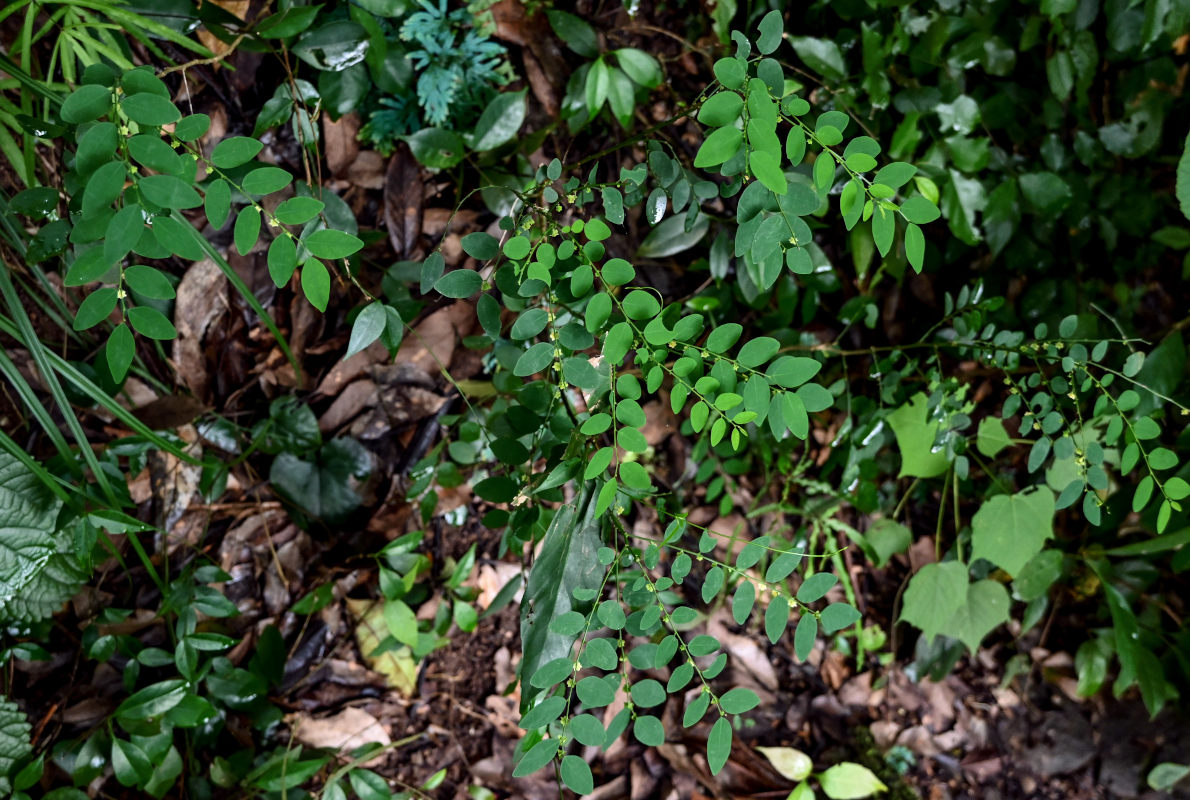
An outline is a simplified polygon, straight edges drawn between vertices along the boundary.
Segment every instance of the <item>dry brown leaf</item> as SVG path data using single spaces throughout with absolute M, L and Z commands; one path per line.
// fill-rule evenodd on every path
M 449 367 L 459 340 L 470 333 L 475 319 L 473 305 L 465 301 L 458 301 L 429 315 L 406 336 L 405 343 L 396 356 L 396 364 L 413 364 L 432 376 L 439 374 L 442 368 Z
M 521 567 L 517 564 L 502 562 L 497 562 L 493 564 L 483 564 L 475 577 L 467 582 L 477 588 L 479 592 L 476 602 L 480 609 L 487 609 L 507 583 L 521 573 Z M 513 598 L 513 603 L 519 603 L 523 592 L 523 586 Z
M 392 741 L 387 729 L 373 716 L 361 708 L 348 707 L 334 715 L 322 718 L 313 718 L 305 714 L 295 714 L 288 720 L 295 730 L 295 738 L 308 747 L 332 749 L 345 754 L 366 744 L 375 743 L 388 746 Z M 375 765 L 384 761 L 384 754 L 361 764 L 366 767 Z
M 250 0 L 203 0 L 216 6 L 242 20 L 246 20 L 251 5 Z M 230 44 L 217 37 L 205 28 L 198 30 L 199 41 L 213 53 L 218 56 L 228 53 L 230 49 Z
M 323 140 L 328 168 L 334 177 L 343 177 L 356 159 L 360 152 L 357 136 L 360 125 L 359 115 L 353 112 L 342 116 L 337 120 L 331 120 L 328 114 L 323 116 Z
M 172 355 L 176 373 L 181 383 L 199 400 L 207 399 L 210 386 L 210 376 L 201 342 L 207 330 L 216 318 L 228 312 L 227 280 L 220 268 L 212 260 L 206 259 L 196 263 L 188 269 L 177 288 L 174 314 L 178 335 L 173 344 Z
M 365 189 L 379 189 L 384 187 L 385 183 L 386 165 L 382 156 L 374 150 L 366 150 L 359 153 L 353 162 L 347 168 L 347 178 L 350 183 Z
M 388 360 L 388 351 L 382 343 L 377 341 L 364 350 L 336 363 L 321 380 L 315 393 L 324 396 L 336 396 L 348 385 L 364 375 L 371 368 Z
M 319 427 L 322 432 L 327 433 L 336 430 L 354 418 L 365 409 L 374 405 L 377 400 L 377 387 L 373 381 L 366 379 L 353 382 L 340 392 L 331 405 L 319 420 Z
M 399 259 L 412 259 L 419 248 L 418 242 L 422 228 L 423 203 L 425 191 L 420 167 L 405 144 L 401 143 L 395 149 L 386 171 L 384 198 L 384 214 L 391 242 Z

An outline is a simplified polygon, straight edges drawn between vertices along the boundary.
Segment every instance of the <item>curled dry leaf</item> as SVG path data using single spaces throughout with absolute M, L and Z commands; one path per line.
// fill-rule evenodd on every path
M 422 227 L 424 188 L 420 167 L 405 144 L 401 142 L 395 149 L 386 173 L 384 196 L 384 212 L 391 242 L 399 259 L 412 259 L 418 248 L 418 241 Z
M 173 344 L 172 355 L 178 379 L 197 398 L 204 401 L 208 396 L 211 379 L 203 346 L 203 339 L 212 322 L 218 317 L 228 312 L 227 279 L 217 265 L 208 258 L 191 265 L 177 287 L 174 317 L 178 335 Z

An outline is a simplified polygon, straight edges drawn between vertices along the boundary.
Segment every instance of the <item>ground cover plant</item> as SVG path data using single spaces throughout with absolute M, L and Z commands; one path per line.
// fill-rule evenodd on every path
M 1189 638 L 1179 580 L 1190 567 L 1183 284 L 1190 261 L 1190 114 L 1183 94 L 1190 15 L 1176 3 L 1025 3 L 639 5 L 410 2 L 122 4 L 72 2 L 5 9 L 0 149 L 4 152 L 0 472 L 1 792 L 22 796 L 481 797 L 606 792 L 783 792 L 794 798 L 926 795 L 947 780 L 962 792 L 1106 791 L 1178 790 Z M 1075 755 L 1002 750 L 988 773 L 989 725 L 1008 732 L 1022 701 L 1057 715 L 1112 702 L 1159 727 L 1121 757 L 1068 736 Z M 913 695 L 906 681 L 979 683 L 1007 714 L 948 736 L 927 713 L 916 727 L 882 717 L 883 703 Z M 946 749 L 971 756 L 947 778 Z

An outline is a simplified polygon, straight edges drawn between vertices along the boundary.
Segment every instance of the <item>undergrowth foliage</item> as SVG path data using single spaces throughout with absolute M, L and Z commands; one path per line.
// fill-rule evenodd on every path
M 919 629 L 917 673 L 941 675 L 1004 623 L 1016 618 L 1023 633 L 1043 620 L 1060 585 L 1104 600 L 1076 659 L 1081 694 L 1099 692 L 1116 662 L 1115 694 L 1135 686 L 1154 715 L 1185 685 L 1187 632 L 1166 626 L 1153 560 L 1169 556 L 1174 573 L 1190 568 L 1185 503 L 1190 487 L 1170 418 L 1189 412 L 1163 385 L 1174 344 L 1148 349 L 1103 315 L 1084 313 L 1022 329 L 978 283 L 945 297 L 944 316 L 916 342 L 854 351 L 783 326 L 757 336 L 721 297 L 737 296 L 754 311 L 774 304 L 806 320 L 840 278 L 823 245 L 834 224 L 869 235 L 890 276 L 922 271 L 944 253 L 926 242 L 942 201 L 935 165 L 891 159 L 844 111 L 810 105 L 777 52 L 789 40 L 779 12 L 762 17 L 754 40 L 732 32 L 733 53 L 714 62 L 714 80 L 682 113 L 705 128 L 693 160 L 650 133 L 632 138 L 646 158 L 617 172 L 552 159 L 525 182 L 496 188 L 515 197 L 497 229 L 461 237 L 477 268 L 448 269 L 440 251 L 420 263 L 419 291 L 475 303 L 490 385 L 455 384 L 466 409 L 446 419 L 448 436 L 413 468 L 409 497 L 430 517 L 439 487 L 470 480 L 505 553 L 538 546 L 521 601 L 520 739 L 513 774 L 521 777 L 553 764 L 563 785 L 585 795 L 595 779 L 574 745 L 606 748 L 625 734 L 650 747 L 670 740 L 660 709 L 673 700 L 685 728 L 707 727 L 705 760 L 714 775 L 727 763 L 736 729 L 761 700 L 751 689 L 724 686 L 725 644 L 701 630 L 706 606 L 726 606 L 737 626 L 757 626 L 774 646 L 791 630 L 794 657 L 806 662 L 822 637 L 854 638 L 857 659 L 871 648 L 839 550 L 852 545 L 880 566 L 910 546 L 907 504 L 936 508 L 935 559 L 910 578 L 899 617 Z M 74 334 L 99 334 L 95 376 L 38 346 L 29 346 L 62 411 L 70 409 L 60 382 L 98 398 L 138 368 L 137 350 L 177 336 L 167 312 L 176 282 L 150 260 L 213 260 L 290 355 L 280 331 L 223 257 L 183 214 L 201 209 L 213 230 L 231 222 L 233 246 L 245 255 L 265 236 L 270 277 L 325 311 L 336 272 L 362 293 L 346 355 L 380 341 L 395 354 L 406 326 L 395 305 L 362 289 L 357 260 L 363 244 L 349 208 L 336 196 L 258 159 L 264 147 L 258 136 L 230 136 L 206 153 L 197 146 L 211 120 L 181 111 L 153 71 L 90 65 L 40 136 L 67 143 L 63 186 L 29 188 L 9 203 L 35 231 L 23 252 L 29 265 L 59 265 Z M 162 593 L 175 653 L 88 628 L 87 654 L 102 661 L 118 650 L 132 657 L 115 721 L 69 754 L 76 783 L 94 779 L 91 759 L 109 759 L 119 783 L 162 797 L 183 771 L 174 732 L 204 729 L 229 709 L 247 713 L 262 731 L 280 715 L 264 698 L 280 683 L 285 644 L 270 627 L 247 670 L 221 656 L 236 640 L 198 630 L 198 613 L 217 620 L 236 611 L 214 587 L 229 577 L 207 564 L 170 581 L 156 574 L 135 535 L 129 538 Z M 116 458 L 139 464 L 150 444 L 185 458 L 176 441 L 148 430 L 109 399 L 100 403 L 148 444 L 98 458 L 67 414 L 77 456 L 48 414 L 37 416 L 77 487 L 66 488 L 6 435 L 0 437 L 0 528 L 13 543 L 0 559 L 0 623 L 32 632 L 86 580 L 101 533 L 140 533 Z M 399 30 L 424 48 L 408 55 L 425 69 L 418 97 L 430 125 L 444 121 L 456 104 L 485 109 L 468 136 L 433 127 L 406 138 L 424 165 L 443 169 L 512 143 L 525 117 L 526 93 L 467 95 L 457 70 L 480 68 L 495 85 L 501 53 L 442 3 L 423 2 Z M 639 95 L 663 83 L 660 63 L 635 47 L 600 53 L 596 33 L 577 16 L 551 10 L 548 21 L 573 51 L 590 59 L 571 81 L 571 124 L 586 125 L 606 106 L 626 129 Z M 463 582 L 475 561 L 474 547 L 448 577 L 449 596 L 427 638 L 406 599 L 429 568 L 412 533 L 377 553 L 384 604 L 377 624 L 419 658 L 451 626 L 473 631 L 478 617 Z M 339 519 L 355 508 L 306 499 L 297 473 L 321 460 L 348 474 L 368 459 L 344 439 L 323 443 L 311 411 L 278 400 L 259 437 L 281 494 L 316 517 Z M 731 486 L 740 475 L 762 475 L 768 501 L 747 511 L 777 521 L 759 537 L 721 533 L 693 522 L 688 511 L 700 487 L 725 517 L 733 509 Z M 257 764 L 217 763 L 218 781 L 286 792 L 321 772 L 330 759 L 287 750 Z M 732 291 L 670 300 L 649 279 L 648 265 L 705 243 L 710 279 Z M 0 700 L 0 791 L 29 789 L 41 777 L 19 709 Z M 671 485 L 646 434 L 650 401 L 669 408 L 693 443 L 690 472 Z M 363 752 L 324 781 L 324 797 L 380 796 Z M 815 777 L 828 797 L 862 797 L 885 787 L 854 763 Z M 316 140 L 311 116 L 280 91 L 262 113 L 255 134 L 292 119 L 300 141 Z M 4 334 L 37 342 L 6 272 Z M 298 37 L 311 12 L 268 16 L 255 31 L 264 38 Z M 957 365 L 972 365 L 1004 386 L 1003 403 L 977 398 Z M 863 295 L 842 309 L 843 329 L 875 325 L 876 305 Z M 650 231 L 631 258 L 624 230 L 631 214 L 643 217 Z M 476 55 L 471 66 L 431 58 L 432 43 Z M 6 355 L 0 368 L 31 406 L 39 402 Z M 1123 544 L 1116 533 L 1129 513 L 1147 535 Z M 332 600 L 325 586 L 294 609 L 311 614 Z M 830 427 L 829 455 L 812 458 L 812 433 Z M 176 676 L 140 686 L 140 668 L 176 670 Z M 291 434 L 304 442 L 298 455 L 269 439 Z M 798 792 L 811 793 L 809 762 L 797 767 Z M 1190 164 L 1183 162 L 1178 193 L 1190 199 Z M 522 587 L 516 581 L 499 594 L 497 608 Z M 876 517 L 865 528 L 850 510 Z M 31 656 L 25 643 L 4 658 Z

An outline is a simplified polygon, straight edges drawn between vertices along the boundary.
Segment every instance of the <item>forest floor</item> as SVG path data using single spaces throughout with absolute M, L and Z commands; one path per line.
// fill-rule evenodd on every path
M 367 599 L 375 595 L 376 563 L 363 555 L 422 525 L 416 508 L 405 499 L 412 465 L 437 438 L 439 416 L 450 410 L 453 394 L 437 365 L 446 365 L 457 382 L 481 375 L 481 357 L 462 343 L 474 330 L 474 308 L 465 300 L 428 308 L 416 321 L 394 365 L 379 344 L 343 362 L 348 336 L 346 290 L 323 316 L 297 295 L 272 286 L 263 249 L 242 257 L 230 251 L 228 230 L 211 233 L 227 250 L 230 263 L 279 322 L 306 374 L 298 378 L 254 316 L 209 261 L 190 265 L 178 290 L 176 318 L 187 322 L 158 376 L 180 388 L 169 396 L 130 380 L 129 397 L 141 420 L 177 431 L 196 451 L 216 446 L 194 425 L 207 410 L 248 422 L 265 416 L 270 399 L 295 392 L 315 411 L 324 438 L 350 434 L 369 448 L 376 468 L 360 491 L 368 513 L 352 531 L 300 530 L 252 458 L 232 471 L 226 495 L 213 505 L 198 500 L 198 473 L 175 458 L 155 455 L 131 486 L 133 499 L 164 529 L 163 553 L 195 548 L 233 576 L 225 591 L 242 613 L 233 622 L 247 638 L 229 657 L 246 661 L 256 634 L 271 622 L 294 644 L 276 700 L 287 713 L 274 739 L 346 749 L 366 741 L 410 741 L 381 757 L 376 771 L 414 786 L 445 768 L 437 796 L 465 798 L 476 783 L 503 797 L 557 798 L 553 775 L 511 779 L 512 752 L 519 735 L 516 681 L 520 621 L 515 603 L 481 620 L 474 634 L 458 633 L 416 666 L 415 677 L 395 688 L 390 666 L 364 657 Z M 856 656 L 818 644 L 807 664 L 796 661 L 791 640 L 770 645 L 757 623 L 738 627 L 724 605 L 708 608 L 705 626 L 725 643 L 731 665 L 720 681 L 754 689 L 763 700 L 739 734 L 724 772 L 712 780 L 703 757 L 706 728 L 683 729 L 673 700 L 664 715 L 671 741 L 653 750 L 623 738 L 604 753 L 590 751 L 598 798 L 786 797 L 792 787 L 753 746 L 792 746 L 809 754 L 820 769 L 842 759 L 858 760 L 878 772 L 896 798 L 1157 798 L 1141 788 L 1151 765 L 1190 754 L 1190 726 L 1169 710 L 1150 721 L 1137 697 L 1079 699 L 1066 631 L 1081 624 L 1076 609 L 1059 605 L 1049 619 L 1018 641 L 1003 633 L 939 681 L 909 679 L 914 647 L 894 623 L 899 593 L 912 569 L 934 557 L 928 531 L 917 545 L 879 570 L 859 559 L 848 562 L 864 603 L 864 622 L 885 631 L 888 643 L 859 667 Z M 376 265 L 416 259 L 439 245 L 449 268 L 465 261 L 460 236 L 493 227 L 496 219 L 477 200 L 452 217 L 455 190 L 446 177 L 421 170 L 404 147 L 387 159 L 355 143 L 360 119 L 352 115 L 322 125 L 327 171 L 323 182 L 347 201 L 365 229 L 388 232 L 367 251 Z M 48 662 L 22 662 L 15 679 L 39 738 L 81 735 L 106 719 L 121 675 L 115 666 L 76 661 L 77 623 L 98 607 L 154 608 L 149 582 L 112 561 L 57 621 L 54 635 L 61 647 Z M 440 495 L 424 546 L 436 571 L 476 544 L 475 587 L 480 610 L 521 570 L 523 553 L 497 558 L 499 535 L 479 526 L 482 504 L 464 485 Z M 248 131 L 274 75 L 257 76 L 261 56 L 238 52 L 229 59 L 236 71 L 201 69 L 192 74 L 194 109 L 212 116 L 211 140 Z M 677 462 L 688 448 L 667 408 L 648 406 L 648 444 Z M 311 617 L 294 614 L 291 605 L 313 587 L 335 585 L 335 601 Z M 150 612 L 111 627 L 155 643 L 166 637 Z M 708 527 L 730 531 L 743 521 L 707 504 L 692 511 Z M 291 168 L 301 168 L 297 143 L 280 137 L 265 152 Z M 82 419 L 100 442 L 122 434 L 111 420 L 93 414 Z M 538 74 L 529 79 L 534 95 L 555 101 L 565 85 Z M 572 146 L 596 153 L 608 143 L 589 135 Z M 433 618 L 442 590 L 419 606 L 419 617 Z M 1006 666 L 1018 652 L 1027 656 L 1025 669 L 1006 675 Z M 553 138 L 533 158 L 535 166 L 552 156 Z M 673 109 L 658 106 L 647 116 L 664 120 Z M 675 49 L 660 36 L 653 52 Z

